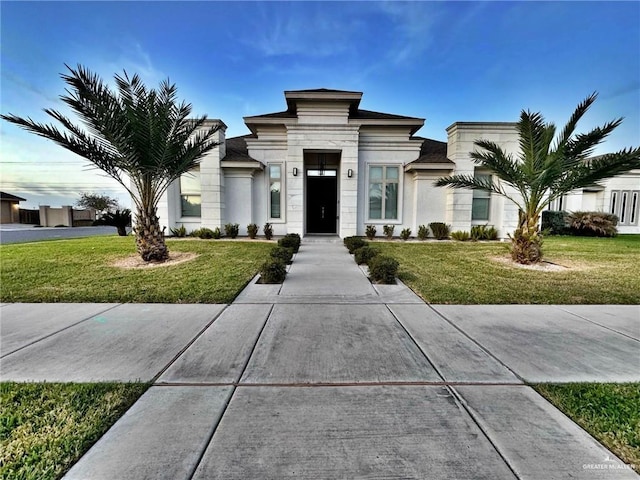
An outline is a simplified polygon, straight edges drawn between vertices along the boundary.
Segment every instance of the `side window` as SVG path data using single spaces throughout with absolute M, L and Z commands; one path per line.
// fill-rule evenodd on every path
M 269 217 L 273 219 L 282 219 L 282 164 L 269 164 Z
M 369 166 L 368 202 L 369 210 L 368 216 L 370 220 L 398 220 L 399 179 L 400 169 L 398 166 L 376 166 Z
M 196 168 L 184 174 L 180 178 L 181 215 L 184 217 L 201 217 L 201 192 L 200 169 L 201 168 L 197 167 Z
M 473 190 L 472 211 L 471 221 L 489 221 L 490 213 L 490 205 L 491 193 L 486 191 L 478 190 Z M 490 180 L 492 175 L 475 173 L 475 178 L 482 180 Z

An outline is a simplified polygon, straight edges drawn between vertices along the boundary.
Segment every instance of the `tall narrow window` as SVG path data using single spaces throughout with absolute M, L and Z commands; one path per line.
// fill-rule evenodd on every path
M 617 202 L 618 204 L 618 191 L 613 191 L 611 192 L 611 196 L 610 213 L 616 215 L 618 214 L 617 208 L 618 208 Z
M 629 219 L 629 223 L 634 226 L 637 222 L 638 218 L 638 200 L 639 194 L 640 192 L 636 191 L 632 191 L 632 195 L 630 212 Z
M 473 190 L 472 211 L 471 221 L 488 221 L 490 216 L 490 202 L 491 192 L 480 190 Z M 481 180 L 490 180 L 492 175 L 486 174 L 480 174 L 476 173 L 474 178 Z
M 376 219 L 394 220 L 398 219 L 398 213 L 399 167 L 395 166 L 369 166 L 369 219 L 375 220 Z
M 628 196 L 628 192 L 624 190 L 621 195 L 620 207 L 619 222 L 621 224 L 625 224 L 627 220 L 627 210 Z
M 180 177 L 181 212 L 182 217 L 201 217 L 201 192 L 200 169 L 201 168 L 197 167 L 196 168 L 184 174 Z
M 269 200 L 270 218 L 278 219 L 282 218 L 281 213 L 281 207 L 282 203 L 281 196 L 282 190 L 281 185 L 282 167 L 278 164 L 271 164 L 269 167 L 269 188 L 270 196 Z

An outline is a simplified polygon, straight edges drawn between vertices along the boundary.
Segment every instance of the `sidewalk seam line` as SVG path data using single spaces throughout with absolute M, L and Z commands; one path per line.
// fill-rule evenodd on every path
M 464 336 L 476 345 L 483 351 L 492 358 L 505 368 L 525 384 L 528 384 L 527 380 L 522 377 L 488 349 L 468 334 L 445 316 L 429 303 L 425 303 L 430 309 Z
M 451 386 L 446 386 L 445 388 L 450 391 L 462 409 L 466 412 L 469 417 L 477 426 L 499 457 L 513 474 L 516 479 L 522 480 L 522 476 L 518 475 L 515 468 L 507 458 L 506 454 L 501 451 L 501 450 L 490 436 L 488 431 L 483 428 L 480 415 L 475 412 L 467 403 L 463 396 Z M 522 385 L 525 386 L 532 388 L 527 385 Z
M 595 321 L 590 319 L 579 314 L 565 309 L 558 305 L 552 305 L 555 307 L 564 312 L 595 325 L 612 332 L 626 337 L 630 339 L 640 343 L 640 339 L 634 337 L 627 334 L 614 329 L 614 328 L 603 325 Z
M 237 386 L 233 385 L 232 390 L 225 405 L 220 414 L 218 420 L 213 427 L 197 459 L 191 472 L 188 473 L 187 479 L 192 480 L 200 465 L 214 437 L 218 427 L 222 421 L 225 414 L 237 390 Z M 270 317 L 273 311 L 275 305 L 272 304 L 266 316 L 262 327 L 259 333 L 243 367 L 237 378 L 239 382 L 246 370 Z
M 49 338 L 69 329 L 74 327 L 95 317 L 103 314 L 119 306 L 123 305 L 123 303 L 118 303 L 113 306 L 95 313 L 74 323 L 63 328 L 59 330 L 44 336 L 18 348 L 17 349 L 3 355 L 0 355 L 0 358 L 4 358 L 14 354 L 26 348 Z
M 184 354 L 186 350 L 196 342 L 204 333 L 228 308 L 230 304 L 228 304 L 222 309 L 209 321 L 207 323 L 176 355 L 151 379 L 151 384 L 155 384 L 156 381 Z

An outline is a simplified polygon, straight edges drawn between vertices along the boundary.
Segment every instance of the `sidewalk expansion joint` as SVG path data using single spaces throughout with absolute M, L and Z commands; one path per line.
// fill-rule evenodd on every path
M 524 383 L 510 382 L 466 382 L 444 381 L 389 381 L 373 382 L 312 382 L 290 383 L 267 382 L 263 383 L 245 383 L 241 382 L 233 383 L 209 382 L 172 382 L 154 383 L 153 387 L 231 387 L 236 388 L 253 387 L 262 388 L 266 387 L 289 388 L 311 388 L 334 387 L 360 387 L 383 386 L 439 386 L 450 387 L 469 386 L 492 387 L 528 387 L 529 385 Z
M 566 309 L 559 306 L 555 306 L 560 310 L 570 314 L 580 319 L 610 331 L 623 336 L 640 343 L 640 339 L 637 338 L 610 327 L 607 326 L 585 317 L 579 314 Z

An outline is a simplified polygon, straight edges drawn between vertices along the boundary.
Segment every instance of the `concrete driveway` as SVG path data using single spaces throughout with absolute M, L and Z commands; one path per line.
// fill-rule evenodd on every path
M 539 479 L 625 479 L 639 476 L 525 384 L 540 381 L 640 381 L 640 311 L 638 306 L 474 306 L 426 305 L 401 284 L 388 289 L 372 286 L 341 245 L 304 243 L 283 286 L 250 284 L 233 305 L 2 305 L 2 380 L 153 380 L 153 386 L 69 472 L 66 479 L 282 479 L 286 478 Z M 349 271 L 327 283 L 335 264 Z M 313 270 L 324 280 L 322 288 L 315 288 Z

